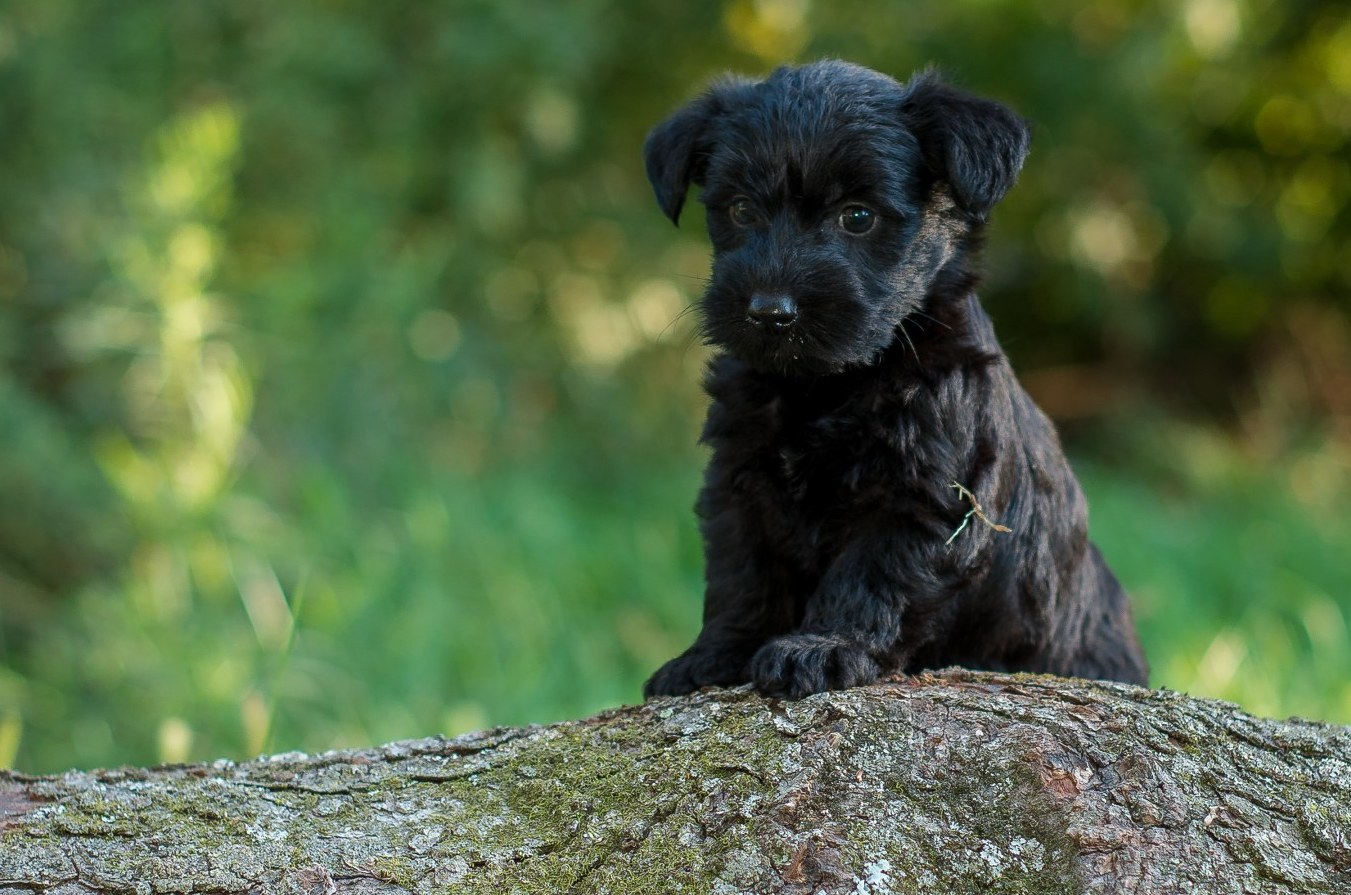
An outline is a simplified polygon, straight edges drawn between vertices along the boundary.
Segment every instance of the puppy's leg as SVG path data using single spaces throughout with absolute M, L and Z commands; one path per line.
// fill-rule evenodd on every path
M 1103 559 L 1097 547 L 1090 543 L 1081 571 L 1083 581 L 1076 592 L 1091 597 L 1090 608 L 1082 633 L 1076 639 L 1079 647 L 1077 653 L 1065 667 L 1055 672 L 1091 679 L 1102 679 L 1147 685 L 1148 668 L 1130 610 L 1129 598 Z
M 748 681 L 747 660 L 764 640 L 757 631 L 743 629 L 735 623 L 736 609 L 732 606 L 719 615 L 706 618 L 703 629 L 693 645 L 682 654 L 668 661 L 651 676 L 642 689 L 645 697 L 686 694 L 705 686 L 733 686 Z M 719 603 L 711 591 L 706 593 L 706 603 Z
M 764 693 L 797 698 L 813 693 L 870 683 L 886 673 L 900 669 L 936 625 L 951 622 L 933 617 L 944 612 L 943 604 L 931 597 L 939 589 L 918 558 L 896 550 L 896 541 L 873 537 L 853 543 L 838 555 L 807 604 L 805 616 L 796 632 L 772 639 L 759 650 L 751 661 L 751 674 L 756 687 Z M 910 631 L 909 616 L 922 616 L 922 628 Z M 907 627 L 903 638 L 902 616 L 907 615 Z
M 770 637 L 791 629 L 794 596 L 785 561 L 771 550 L 762 521 L 747 514 L 744 504 L 723 487 L 708 486 L 701 495 L 698 508 L 701 517 L 706 559 L 706 585 L 703 628 L 694 644 L 681 655 L 665 663 L 644 685 L 644 696 L 681 695 L 709 685 L 728 686 L 750 681 L 749 659 Z

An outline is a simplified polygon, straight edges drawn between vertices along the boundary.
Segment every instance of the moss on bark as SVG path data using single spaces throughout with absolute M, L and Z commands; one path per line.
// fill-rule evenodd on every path
M 194 892 L 721 893 L 768 892 L 876 895 L 919 893 L 1237 892 L 1346 893 L 1351 883 L 1351 731 L 1321 724 L 1258 720 L 1229 705 L 1112 684 L 954 671 L 786 702 L 725 690 L 660 701 L 559 725 L 396 743 L 375 751 L 270 757 L 247 763 L 0 778 L 0 892 Z

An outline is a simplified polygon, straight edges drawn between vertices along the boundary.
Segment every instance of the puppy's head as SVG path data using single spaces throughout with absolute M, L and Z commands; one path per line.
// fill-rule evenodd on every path
M 689 184 L 700 184 L 714 253 L 713 276 L 701 303 L 706 340 L 760 368 L 789 373 L 832 372 L 873 360 L 895 340 L 902 321 L 920 307 L 939 273 L 965 250 L 968 237 L 1013 184 L 1027 152 L 1027 125 L 1004 106 L 951 88 L 929 73 L 903 84 L 859 66 L 834 60 L 775 70 L 764 82 L 726 78 L 650 132 L 645 147 L 647 172 L 662 210 L 677 223 Z

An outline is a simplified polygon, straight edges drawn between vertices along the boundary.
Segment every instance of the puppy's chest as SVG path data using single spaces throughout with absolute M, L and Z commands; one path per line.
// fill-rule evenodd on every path
M 848 401 L 823 406 L 805 402 L 776 400 L 767 409 L 759 453 L 762 469 L 776 494 L 797 509 L 816 516 L 879 501 L 892 502 L 907 491 L 906 483 L 918 473 L 906 451 L 915 422 L 904 405 L 892 402 Z

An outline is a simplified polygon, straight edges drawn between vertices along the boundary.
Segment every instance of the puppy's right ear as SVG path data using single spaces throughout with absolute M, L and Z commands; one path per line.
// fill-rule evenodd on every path
M 712 126 L 716 119 L 725 113 L 733 100 L 750 83 L 726 76 L 711 86 L 704 94 L 655 127 L 649 134 L 644 145 L 646 171 L 661 210 L 677 225 L 690 183 L 702 184 L 708 157 L 713 148 Z

